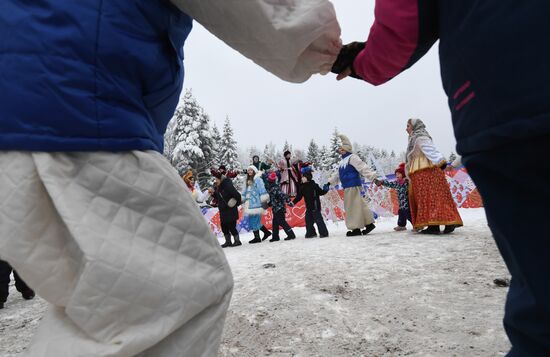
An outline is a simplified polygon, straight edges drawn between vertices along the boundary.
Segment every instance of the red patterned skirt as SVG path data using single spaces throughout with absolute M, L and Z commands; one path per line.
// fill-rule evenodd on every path
M 437 167 L 420 170 L 409 175 L 411 182 L 409 189 L 409 201 L 413 225 L 415 229 L 420 229 L 426 226 L 435 225 L 451 225 L 462 226 L 463 223 L 450 191 L 450 188 L 443 171 Z

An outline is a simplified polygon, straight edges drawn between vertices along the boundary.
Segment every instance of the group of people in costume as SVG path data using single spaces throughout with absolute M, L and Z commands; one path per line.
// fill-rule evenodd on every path
M 321 238 L 329 237 L 329 233 L 323 217 L 320 197 L 326 194 L 331 186 L 340 185 L 344 192 L 345 225 L 348 229 L 347 236 L 367 235 L 376 228 L 374 215 L 362 193 L 365 180 L 397 190 L 399 205 L 397 231 L 406 230 L 407 221 L 411 222 L 414 230 L 424 234 L 440 234 L 442 225 L 444 235 L 453 232 L 456 227 L 462 226 L 462 221 L 445 177 L 446 160 L 436 148 L 422 121 L 418 119 L 409 119 L 406 126 L 409 139 L 405 162 L 395 170 L 396 179 L 392 181 L 377 179 L 383 175 L 372 170 L 354 151 L 348 136 L 339 135 L 340 146 L 338 150 L 341 160 L 337 169 L 322 188 L 313 180 L 313 168 L 311 164 L 291 159 L 291 152 L 285 151 L 283 159 L 272 170 L 272 165 L 260 161 L 257 155 L 253 156 L 252 163 L 243 173 L 246 177 L 242 193 L 238 192 L 231 180 L 239 173 L 228 172 L 224 166 L 210 171 L 215 178 L 214 186 L 203 193 L 194 181 L 191 170 L 183 176 L 194 200 L 204 202 L 210 194 L 212 205 L 219 208 L 221 227 L 225 239 L 222 248 L 242 245 L 236 225 L 239 219 L 238 205 L 243 205 L 244 216 L 248 216 L 248 226 L 255 236 L 249 243 L 259 243 L 271 236 L 270 242 L 279 241 L 279 227 L 287 234 L 286 240 L 296 239 L 296 235 L 285 218 L 287 205 L 292 207 L 301 200 L 305 201 L 306 238 L 317 237 L 316 224 Z M 262 218 L 268 207 L 272 208 L 272 233 L 262 223 Z
M 180 178 L 163 155 L 163 136 L 178 102 L 184 79 L 184 45 L 195 21 L 255 63 L 284 80 L 299 83 L 317 74 L 337 73 L 337 81 L 349 77 L 376 85 L 383 85 L 411 67 L 438 41 L 442 81 L 452 118 L 458 153 L 482 196 L 489 225 L 512 278 L 505 308 L 504 326 L 512 346 L 508 356 L 550 356 L 550 259 L 550 241 L 539 225 L 547 219 L 549 161 L 540 158 L 550 147 L 550 49 L 544 45 L 550 36 L 550 1 L 476 0 L 449 1 L 376 0 L 375 19 L 366 41 L 342 45 L 340 25 L 329 0 L 303 1 L 242 0 L 230 1 L 192 0 L 148 1 L 34 1 L 4 0 L 0 2 L 0 28 L 10 36 L 2 36 L 0 95 L 0 258 L 8 262 L 34 291 L 51 304 L 26 352 L 34 357 L 127 356 L 217 356 L 233 286 L 232 274 L 228 262 Z M 445 165 L 420 120 L 411 120 L 405 171 L 412 222 L 416 228 L 426 227 L 428 233 L 437 233 L 442 225 L 447 234 L 462 223 L 449 197 L 441 170 Z M 358 195 L 358 175 L 372 175 L 351 152 L 343 147 L 338 179 L 344 187 L 351 235 L 373 230 L 372 214 Z M 237 194 L 219 178 L 217 201 L 230 212 L 243 200 L 250 211 L 265 204 L 264 193 L 253 169 L 247 177 L 247 194 Z M 288 175 L 281 171 L 281 191 L 298 195 L 300 183 L 286 163 Z M 310 197 L 311 221 L 319 223 L 317 197 L 323 192 L 309 186 Z M 521 220 L 528 206 L 531 218 Z M 233 234 L 229 223 L 225 230 Z
M 193 199 L 198 203 L 203 202 L 209 197 L 210 205 L 219 209 L 220 222 L 225 241 L 222 245 L 223 248 L 242 245 L 236 225 L 239 219 L 239 212 L 238 207 L 242 204 L 244 214 L 248 220 L 248 228 L 254 233 L 254 238 L 249 243 L 259 243 L 271 237 L 270 242 L 280 241 L 279 228 L 283 229 L 286 234 L 285 240 L 295 239 L 296 235 L 285 218 L 287 206 L 292 207 L 303 198 L 306 202 L 307 209 L 306 213 L 307 231 L 306 238 L 312 238 L 317 236 L 314 226 L 316 222 L 320 231 L 320 237 L 328 237 L 328 233 L 321 214 L 321 207 L 319 196 L 325 194 L 328 190 L 322 190 L 314 181 L 312 175 L 312 168 L 309 164 L 290 160 L 290 152 L 285 152 L 287 167 L 281 165 L 272 170 L 271 165 L 261 162 L 258 156 L 254 156 L 252 164 L 241 173 L 245 175 L 243 192 L 238 192 L 231 180 L 238 176 L 239 172 L 228 170 L 223 165 L 218 168 L 211 169 L 211 173 L 214 178 L 214 185 L 203 192 L 195 182 L 192 172 L 188 171 L 183 177 Z M 262 224 L 262 216 L 266 213 L 268 206 L 272 208 L 272 233 Z

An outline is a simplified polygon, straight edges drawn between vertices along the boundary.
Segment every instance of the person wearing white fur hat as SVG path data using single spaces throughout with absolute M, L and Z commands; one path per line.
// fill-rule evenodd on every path
M 247 176 L 244 190 L 242 194 L 243 200 L 245 206 L 244 213 L 249 218 L 249 226 L 254 234 L 254 239 L 248 242 L 251 243 L 259 243 L 271 236 L 271 232 L 264 227 L 262 223 L 261 218 L 265 211 L 269 199 L 269 195 L 265 188 L 264 182 L 261 176 L 262 173 L 253 165 L 252 165 L 247 168 Z M 264 234 L 261 240 L 259 232 L 261 229 Z
M 375 227 L 373 214 L 364 198 L 361 195 L 362 177 L 372 180 L 376 179 L 377 175 L 360 159 L 358 155 L 352 153 L 352 145 L 349 139 L 344 135 L 338 135 L 341 143 L 338 151 L 342 158 L 337 172 L 330 178 L 329 183 L 334 186 L 340 181 L 344 189 L 344 205 L 346 216 L 345 220 L 346 226 L 349 230 L 346 235 L 351 236 L 365 235 L 371 232 Z

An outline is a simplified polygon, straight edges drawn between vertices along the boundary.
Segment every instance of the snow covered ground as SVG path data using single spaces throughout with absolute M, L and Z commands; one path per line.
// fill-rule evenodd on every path
M 303 239 L 304 229 L 297 229 L 298 240 L 250 245 L 246 243 L 252 236 L 243 236 L 244 246 L 225 249 L 235 277 L 235 288 L 232 303 L 227 318 L 220 356 L 469 356 L 503 356 L 510 346 L 501 325 L 506 288 L 495 287 L 492 280 L 509 276 L 491 237 L 482 209 L 465 209 L 460 211 L 466 226 L 447 236 L 424 236 L 408 232 L 393 232 L 395 218 L 382 218 L 373 232 L 365 237 L 346 238 L 344 223 L 328 226 L 332 236 L 327 239 Z M 43 300 L 23 301 L 13 287 L 6 309 L 0 311 L 0 356 L 15 356 L 25 348 L 46 307 Z

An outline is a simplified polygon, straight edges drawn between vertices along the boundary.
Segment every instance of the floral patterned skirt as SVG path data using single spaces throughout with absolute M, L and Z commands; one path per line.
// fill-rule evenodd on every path
M 415 229 L 420 229 L 427 226 L 434 225 L 449 225 L 462 226 L 463 223 L 453 198 L 451 194 L 449 185 L 442 170 L 436 167 L 419 170 L 410 175 L 411 182 L 409 190 L 409 195 L 410 207 L 413 225 Z

